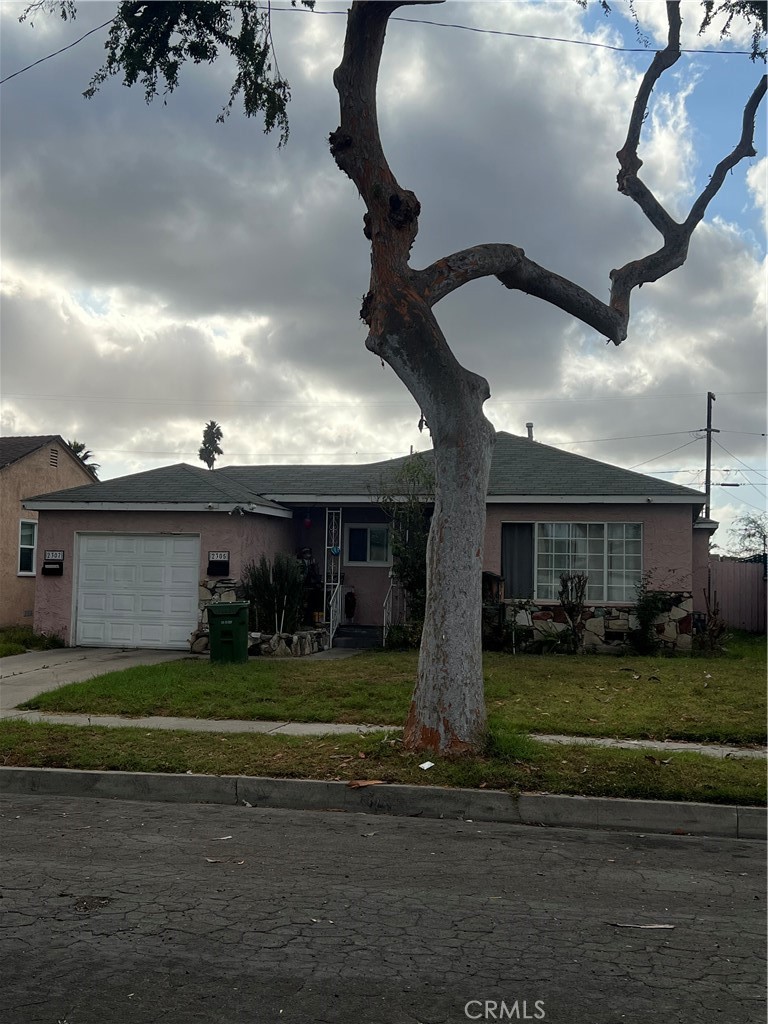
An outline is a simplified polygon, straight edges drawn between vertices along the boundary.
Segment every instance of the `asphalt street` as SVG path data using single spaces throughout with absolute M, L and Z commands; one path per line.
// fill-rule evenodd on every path
M 711 1024 L 764 1022 L 764 842 L 618 833 L 347 814 L 33 796 L 2 797 L 2 988 L 0 1018 L 6 1024 L 392 1024 L 455 1024 L 469 1020 L 544 1020 L 553 1024 Z

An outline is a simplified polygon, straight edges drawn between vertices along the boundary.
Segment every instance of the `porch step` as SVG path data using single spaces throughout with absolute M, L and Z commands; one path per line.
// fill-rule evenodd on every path
M 333 640 L 333 647 L 352 649 L 371 649 L 383 646 L 383 635 L 381 627 L 375 626 L 342 625 L 338 627 Z

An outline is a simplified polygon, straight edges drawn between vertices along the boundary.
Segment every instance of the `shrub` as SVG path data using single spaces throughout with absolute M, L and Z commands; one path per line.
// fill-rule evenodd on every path
M 243 567 L 242 584 L 246 598 L 251 602 L 250 625 L 266 633 L 294 633 L 302 622 L 304 607 L 304 583 L 301 568 L 296 560 L 285 554 L 277 554 L 271 564 L 263 554 L 257 564 L 251 560 Z

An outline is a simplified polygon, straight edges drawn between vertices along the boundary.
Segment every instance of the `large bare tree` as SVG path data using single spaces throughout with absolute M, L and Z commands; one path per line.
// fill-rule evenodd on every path
M 611 271 L 611 289 L 607 302 L 530 259 L 514 244 L 482 244 L 450 254 L 423 269 L 412 269 L 408 258 L 418 230 L 420 203 L 415 194 L 400 185 L 389 166 L 380 140 L 376 102 L 377 79 L 388 20 L 397 8 L 431 0 L 356 1 L 349 10 L 343 58 L 333 77 L 340 99 L 340 124 L 328 141 L 337 164 L 353 181 L 366 206 L 364 233 L 371 243 L 371 277 L 360 315 L 370 329 L 365 345 L 393 368 L 418 403 L 432 435 L 435 458 L 435 505 L 428 546 L 427 602 L 417 681 L 405 729 L 405 744 L 409 749 L 457 753 L 480 746 L 486 731 L 481 642 L 481 577 L 487 489 L 495 431 L 482 410 L 491 393 L 486 380 L 457 362 L 432 310 L 441 299 L 470 281 L 493 275 L 505 286 L 545 300 L 592 327 L 618 346 L 627 337 L 631 294 L 634 288 L 659 279 L 685 263 L 691 236 L 729 171 L 745 157 L 754 155 L 753 139 L 756 110 L 767 88 L 764 75 L 745 105 L 741 136 L 732 152 L 723 157 L 682 223 L 674 220 L 640 177 L 642 161 L 637 153 L 652 91 L 658 80 L 680 59 L 681 3 L 667 2 L 668 35 L 666 47 L 654 56 L 644 76 L 631 111 L 626 139 L 619 153 L 618 190 L 634 201 L 662 237 L 662 247 Z
M 410 251 L 418 230 L 419 200 L 398 183 L 386 160 L 380 140 L 376 107 L 377 80 L 388 20 L 399 7 L 443 0 L 356 0 L 349 11 L 343 58 L 333 77 L 340 98 L 341 124 L 330 136 L 331 151 L 339 167 L 351 178 L 365 203 L 364 232 L 371 244 L 371 279 L 360 315 L 370 328 L 366 346 L 392 367 L 416 400 L 429 427 L 435 454 L 435 506 L 428 546 L 428 592 L 417 682 L 406 725 L 405 742 L 410 749 L 457 753 L 480 746 L 486 730 L 481 653 L 481 577 L 487 485 L 495 433 L 482 408 L 491 393 L 487 381 L 458 363 L 432 311 L 439 300 L 470 281 L 494 275 L 504 286 L 544 299 L 591 327 L 618 346 L 627 336 L 632 289 L 661 278 L 685 263 L 691 236 L 732 167 L 753 154 L 754 116 L 767 87 L 764 75 L 745 105 L 740 138 L 734 149 L 723 157 L 682 223 L 673 219 L 641 178 L 640 139 L 654 85 L 680 59 L 681 3 L 667 2 L 668 36 L 666 47 L 655 54 L 644 76 L 631 111 L 626 139 L 619 153 L 618 189 L 632 199 L 661 236 L 662 246 L 611 272 L 611 289 L 607 302 L 530 259 L 515 244 L 484 244 L 453 253 L 418 271 L 409 265 Z M 266 132 L 277 126 L 283 143 L 288 133 L 286 106 L 291 93 L 274 60 L 270 6 L 251 0 L 214 3 L 122 1 L 110 23 L 106 61 L 84 94 L 90 97 L 109 76 L 123 72 L 125 85 L 142 84 L 148 100 L 177 86 L 184 61 L 212 63 L 222 51 L 234 56 L 238 70 L 223 117 L 241 94 L 246 115 L 262 115 Z M 766 30 L 765 0 L 702 0 L 703 28 L 722 15 L 726 36 L 735 17 L 745 17 L 753 27 L 752 57 L 766 56 L 760 44 Z M 25 13 L 54 8 L 65 18 L 76 15 L 75 0 L 36 0 Z M 310 8 L 314 0 L 299 0 Z

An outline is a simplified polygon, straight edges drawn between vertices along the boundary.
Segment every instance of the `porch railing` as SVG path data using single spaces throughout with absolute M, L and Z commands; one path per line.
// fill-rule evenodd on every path
M 329 601 L 329 638 L 330 646 L 333 646 L 333 639 L 341 621 L 342 611 L 342 584 L 338 583 L 332 591 Z

